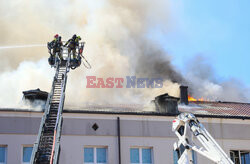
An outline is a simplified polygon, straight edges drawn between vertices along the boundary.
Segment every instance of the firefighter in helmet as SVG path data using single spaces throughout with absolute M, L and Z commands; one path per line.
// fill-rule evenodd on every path
M 48 44 L 48 48 L 50 51 L 50 53 L 54 59 L 57 52 L 58 52 L 59 57 L 62 61 L 63 59 L 61 52 L 60 54 L 61 48 L 61 47 L 63 44 L 61 40 L 61 35 L 60 37 L 57 33 L 54 37 L 54 39 L 50 42 Z M 51 52 L 52 49 L 52 54 Z
M 79 45 L 79 41 L 81 40 L 81 37 L 76 35 L 77 34 L 74 34 L 71 39 L 70 39 L 66 42 L 64 46 L 67 46 L 68 48 L 68 52 L 69 54 L 72 50 L 73 58 L 74 59 L 76 59 L 76 49 Z

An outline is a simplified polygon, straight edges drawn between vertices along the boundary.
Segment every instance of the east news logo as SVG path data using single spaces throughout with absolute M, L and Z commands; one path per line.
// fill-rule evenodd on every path
M 126 76 L 126 78 L 118 77 L 120 78 L 109 77 L 105 79 L 106 78 L 98 78 L 95 76 L 86 76 L 87 82 L 86 88 L 162 88 L 163 86 L 163 79 L 161 78 L 136 78 L 136 76 Z

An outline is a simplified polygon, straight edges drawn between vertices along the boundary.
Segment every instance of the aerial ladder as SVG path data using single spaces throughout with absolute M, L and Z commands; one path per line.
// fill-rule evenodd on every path
M 220 164 L 234 164 L 231 160 L 219 145 L 209 133 L 205 128 L 192 113 L 181 113 L 173 122 L 172 129 L 178 137 L 178 141 L 174 143 L 174 151 L 176 152 L 178 160 L 177 163 L 180 164 L 194 164 L 195 162 L 193 154 L 193 152 L 196 152 L 201 155 L 209 159 L 215 163 Z M 196 137 L 202 146 L 200 147 L 195 144 L 191 138 Z
M 63 56 L 64 60 L 60 61 L 58 57 L 59 53 L 56 53 L 52 67 L 54 67 L 56 71 L 54 77 L 51 90 L 48 96 L 43 117 L 42 117 L 37 139 L 33 147 L 30 163 L 33 164 L 57 164 L 59 160 L 60 148 L 60 141 L 62 126 L 62 114 L 64 105 L 66 84 L 67 82 L 67 74 L 71 69 L 75 69 L 76 67 L 80 66 L 82 53 L 84 46 L 84 42 L 80 42 L 76 49 L 77 57 L 76 63 L 71 57 L 72 53 L 68 53 L 68 49 L 65 47 L 61 47 L 61 52 L 60 52 Z

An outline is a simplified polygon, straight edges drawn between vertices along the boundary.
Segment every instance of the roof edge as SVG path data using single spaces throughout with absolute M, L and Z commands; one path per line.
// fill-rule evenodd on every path
M 177 114 L 173 114 L 154 112 L 125 112 L 103 111 L 79 110 L 69 110 L 67 109 L 62 111 L 65 113 L 77 113 L 94 114 L 101 114 L 118 115 L 130 115 L 147 116 L 177 116 Z M 238 116 L 220 115 L 211 115 L 195 114 L 196 117 L 203 118 L 214 118 L 231 119 L 235 119 L 250 120 L 250 116 Z M 30 112 L 39 113 L 43 113 L 43 111 L 36 111 L 29 109 L 25 109 L 19 110 L 21 109 L 7 108 L 8 109 L 4 108 L 6 109 L 1 109 L 0 112 L 2 111 L 5 112 Z
M 127 115 L 131 115 L 154 116 L 177 116 L 178 114 L 158 113 L 160 112 L 123 112 L 105 111 L 91 111 L 77 110 L 71 111 L 73 110 L 65 110 L 62 112 L 67 113 L 78 113 L 95 114 L 108 114 L 113 115 L 111 114 Z M 232 116 L 224 115 L 226 116 L 220 115 L 210 115 L 194 114 L 196 117 L 205 118 L 215 118 L 232 119 L 239 119 L 246 120 L 244 119 L 250 120 L 250 117 L 248 116 Z

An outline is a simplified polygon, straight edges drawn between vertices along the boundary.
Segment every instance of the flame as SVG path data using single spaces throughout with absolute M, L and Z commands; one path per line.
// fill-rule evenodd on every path
M 201 98 L 197 99 L 189 95 L 188 97 L 188 101 L 204 101 L 204 98 Z

